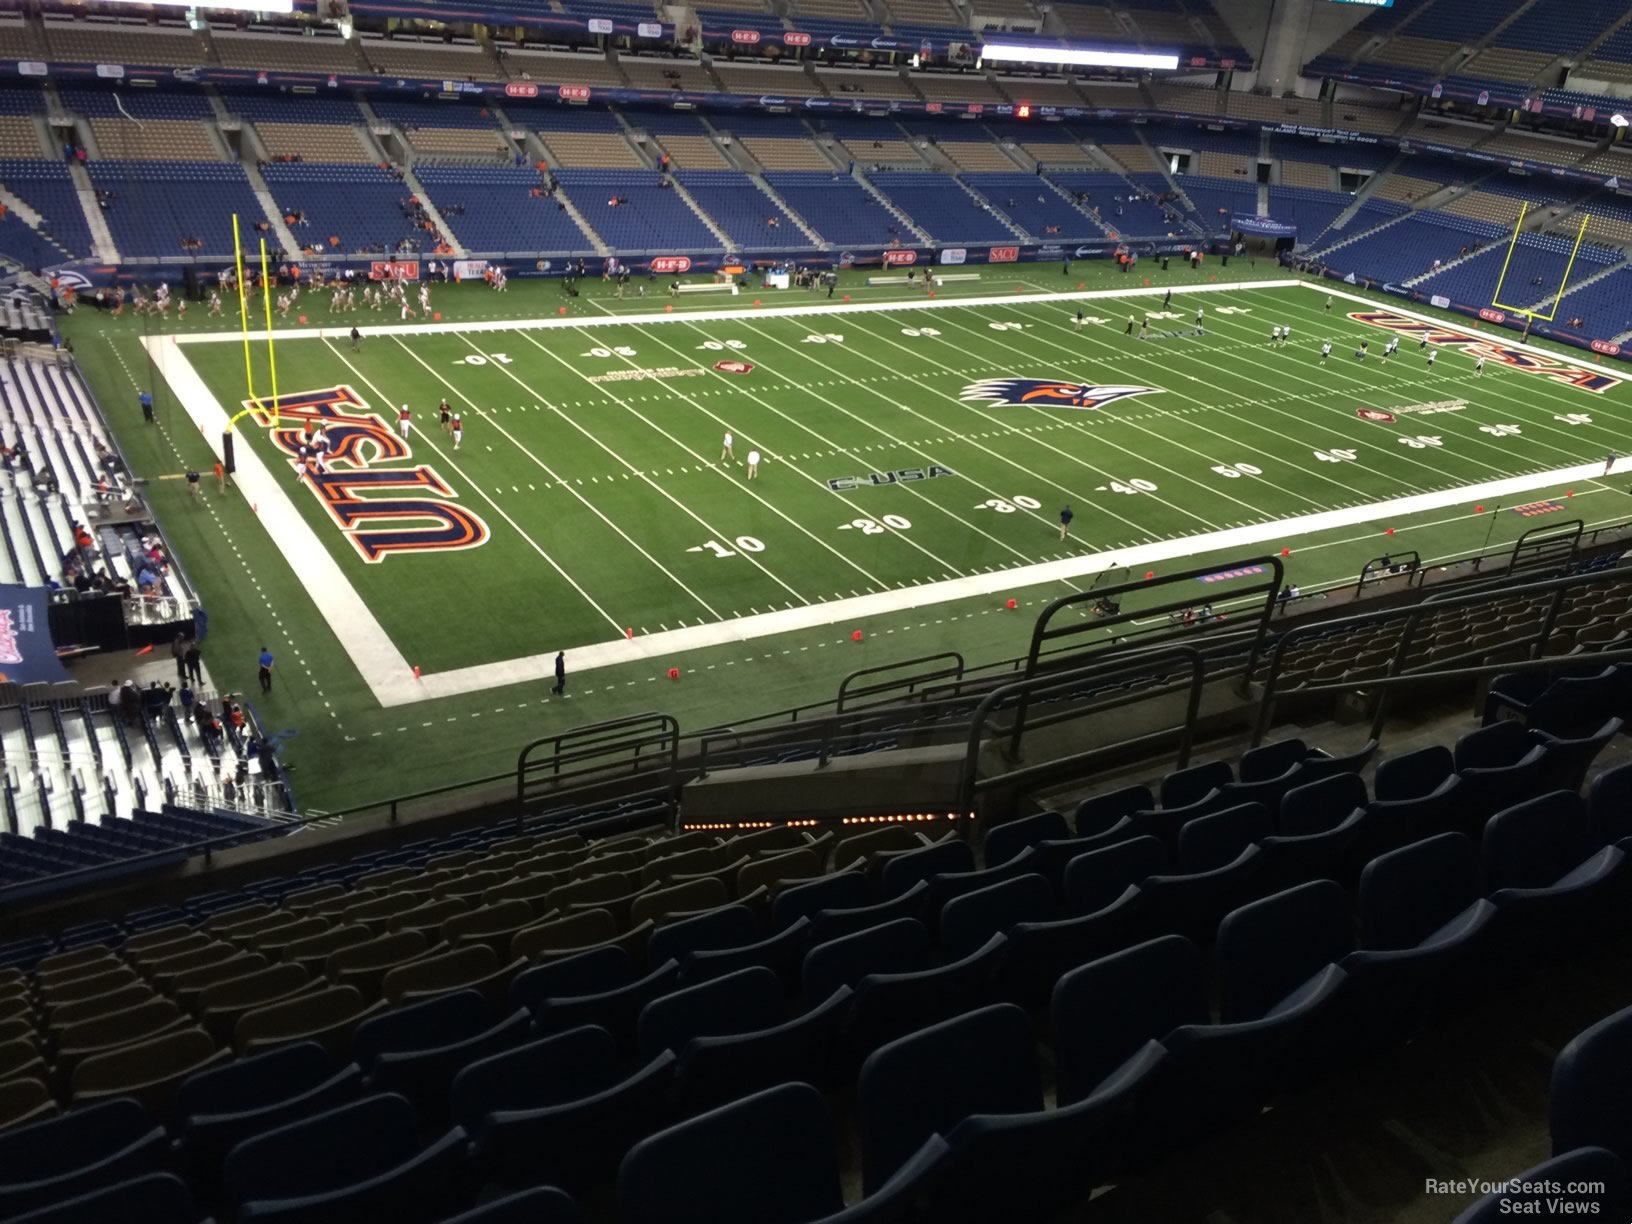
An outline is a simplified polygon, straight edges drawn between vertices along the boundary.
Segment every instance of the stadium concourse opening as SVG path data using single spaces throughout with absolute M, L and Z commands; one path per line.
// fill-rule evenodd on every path
M 388 14 L 340 1 L 255 11 L 36 0 L 0 21 L 13 72 L 0 94 L 0 1217 L 21 1222 L 218 1220 L 715 1224 L 1483 1222 L 1523 1213 L 1632 1220 L 1623 1098 L 1632 785 L 1632 539 L 1631 215 L 1618 205 L 1632 24 L 1601 0 L 1273 7 L 1265 23 L 1209 0 L 969 7 L 919 0 L 684 8 L 585 1 Z

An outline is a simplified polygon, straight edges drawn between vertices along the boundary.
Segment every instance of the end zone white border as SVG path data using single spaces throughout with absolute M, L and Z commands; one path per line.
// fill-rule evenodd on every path
M 569 651 L 573 673 L 645 660 L 666 663 L 693 650 L 826 626 L 973 597 L 1008 594 L 1030 586 L 1074 580 L 1115 568 L 1140 568 L 1209 551 L 1242 551 L 1263 545 L 1279 546 L 1301 535 L 1446 508 L 1465 502 L 1498 499 L 1603 475 L 1601 462 L 1589 463 L 1153 543 L 1132 548 L 1036 564 L 715 623 L 578 646 Z M 410 665 L 254 447 L 236 448 L 236 482 L 381 706 L 388 708 L 526 682 L 553 680 L 553 654 L 545 653 L 414 677 Z M 241 340 L 240 333 L 151 336 L 142 340 L 154 363 L 214 451 L 229 416 L 183 352 L 183 345 Z M 1127 289 L 901 302 L 773 307 L 756 312 L 756 317 L 793 317 L 804 315 L 1072 301 L 1149 295 L 1166 289 L 1141 286 Z M 369 329 L 373 336 L 727 320 L 748 312 L 737 311 L 402 325 Z M 1185 293 L 1304 286 L 1378 310 L 1385 304 L 1306 280 L 1272 280 L 1187 287 Z M 1386 303 L 1402 315 L 1485 339 L 1472 330 Z M 320 338 L 328 328 L 277 332 L 284 339 Z M 1513 341 L 1510 346 L 1567 361 L 1555 352 Z

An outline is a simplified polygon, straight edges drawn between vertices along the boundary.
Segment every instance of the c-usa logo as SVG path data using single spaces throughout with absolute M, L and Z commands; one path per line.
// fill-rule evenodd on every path
M 960 397 L 963 401 L 985 401 L 1006 406 L 1049 406 L 1088 410 L 1103 407 L 1120 399 L 1147 394 L 1159 393 L 1160 389 L 1147 386 L 1129 385 L 1098 385 L 1037 378 L 995 378 L 982 380 L 965 387 Z

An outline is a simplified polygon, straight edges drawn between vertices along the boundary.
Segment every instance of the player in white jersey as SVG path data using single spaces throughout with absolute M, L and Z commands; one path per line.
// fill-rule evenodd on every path
M 1290 338 L 1290 326 L 1284 326 L 1281 328 L 1280 347 L 1285 347 Z
M 1385 360 L 1395 355 L 1400 342 L 1398 336 L 1393 336 L 1388 342 L 1382 355 Z
M 1270 341 L 1271 346 L 1275 346 L 1279 344 L 1281 339 L 1281 327 L 1278 325 L 1273 326 Z
M 421 311 L 428 314 L 431 310 L 430 291 L 428 285 L 422 284 L 419 290 L 419 299 Z
M 761 456 L 757 449 L 750 449 L 747 459 L 747 478 L 751 480 L 756 479 Z
M 1321 351 L 1320 364 L 1325 365 L 1327 363 L 1333 347 L 1331 341 L 1327 341 L 1322 344 Z
M 221 293 L 217 290 L 212 290 L 210 294 L 208 312 L 209 315 L 221 315 L 223 312 L 223 303 Z
M 400 300 L 400 318 L 404 320 L 409 317 L 417 317 L 405 295 Z
M 1195 329 L 1197 334 L 1205 334 L 1204 329 L 1204 307 L 1198 307 L 1195 318 Z
M 1436 349 L 1430 349 L 1428 353 L 1427 366 L 1430 370 L 1434 366 L 1438 350 Z
M 409 438 L 411 426 L 411 413 L 408 406 L 405 402 L 399 410 L 398 419 L 398 430 L 401 437 L 405 440 Z
M 463 434 L 462 423 L 462 418 L 459 413 L 454 413 L 450 422 L 450 431 L 454 444 L 453 449 L 456 451 L 460 449 Z
M 1476 375 L 1482 376 L 1484 371 L 1486 358 L 1484 354 L 1482 353 L 1476 355 L 1476 364 L 1475 371 Z
M 724 462 L 727 458 L 734 460 L 734 454 L 733 447 L 734 441 L 733 434 L 728 430 L 724 435 L 722 445 L 722 452 L 720 457 L 720 461 Z

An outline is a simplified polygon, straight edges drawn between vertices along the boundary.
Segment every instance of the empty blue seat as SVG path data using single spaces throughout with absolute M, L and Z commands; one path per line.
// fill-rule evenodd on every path
M 1258 900 L 1229 913 L 1220 925 L 1216 953 L 1219 981 L 1220 1021 L 1226 1024 L 1258 1019 L 1301 997 L 1351 950 L 1348 903 L 1341 887 L 1330 881 L 1313 881 Z
M 1590 767 L 1605 747 L 1621 733 L 1624 725 L 1622 718 L 1611 716 L 1597 724 L 1579 725 L 1569 734 L 1555 734 L 1539 730 L 1534 732 L 1546 750 L 1546 760 L 1541 787 L 1575 790 L 1580 788 Z
M 0 1217 L 10 1218 L 74 1194 L 103 1188 L 161 1168 L 168 1144 L 164 1131 L 140 1105 L 130 1099 L 115 1099 L 22 1125 L 0 1133 Z
M 223 1197 L 241 1220 L 333 1221 L 337 1224 L 369 1216 L 413 1221 L 435 1221 L 463 1205 L 466 1133 L 457 1126 L 422 1150 L 415 1113 L 404 1097 L 379 1093 L 245 1140 L 228 1153 L 222 1172 Z
M 616 1084 L 620 1074 L 618 1049 L 611 1034 L 598 1027 L 584 1026 L 475 1060 L 458 1072 L 452 1082 L 450 1095 L 452 1119 L 474 1134 L 487 1114 L 561 1104 L 594 1095 Z
M 1156 934 L 1149 926 L 1149 907 L 1138 888 L 1130 885 L 1114 902 L 1092 913 L 1048 921 L 1016 923 L 1007 930 L 1008 945 L 999 973 L 999 995 L 1032 1008 L 1048 1000 L 1059 977 L 1072 969 Z
M 182 1118 L 176 1137 L 177 1154 L 195 1188 L 204 1196 L 211 1196 L 225 1155 L 244 1140 L 286 1124 L 319 1114 L 360 1097 L 364 1089 L 364 1077 L 357 1064 L 348 1064 L 335 1070 L 328 1078 L 313 1084 L 303 1078 L 291 1078 L 289 1095 L 271 1100 L 273 1089 L 269 1084 L 247 1098 L 243 1108 L 234 1108 L 224 1100 L 218 1112 L 189 1113 Z M 226 1064 L 222 1070 L 231 1070 L 234 1064 Z
M 605 945 L 533 966 L 519 973 L 512 981 L 509 1000 L 512 1007 L 530 1007 L 552 996 L 562 998 L 603 993 L 628 984 L 635 976 L 634 960 L 625 949 L 616 945 Z
M 1256 845 L 1247 847 L 1231 862 L 1208 871 L 1149 875 L 1139 883 L 1139 889 L 1149 900 L 1154 929 L 1179 934 L 1198 942 L 1208 942 L 1226 913 L 1259 893 L 1260 850 Z
M 679 965 L 671 960 L 655 968 L 644 976 L 614 989 L 590 995 L 546 998 L 531 1008 L 540 1032 L 555 1032 L 585 1025 L 600 1026 L 613 1034 L 622 1049 L 633 1050 L 636 1022 L 642 1009 L 649 1001 L 679 987 Z
M 1455 771 L 1454 759 L 1448 747 L 1436 744 L 1396 757 L 1385 758 L 1377 767 L 1373 781 L 1373 800 L 1367 805 L 1376 826 L 1367 848 L 1379 854 L 1420 837 L 1451 831 L 1466 831 L 1477 840 L 1478 829 L 1468 830 L 1462 802 L 1463 782 Z
M 853 990 L 842 985 L 824 1001 L 773 1026 L 732 1035 L 696 1037 L 687 1044 L 676 1068 L 674 1098 L 681 1113 L 696 1112 L 791 1079 L 820 1086 L 828 1084 L 839 1070 L 838 1051 L 840 1030 L 848 1016 Z
M 685 960 L 683 976 L 688 982 L 702 980 L 755 965 L 761 965 L 777 973 L 785 988 L 791 990 L 796 986 L 801 962 L 807 943 L 811 923 L 809 917 L 800 917 L 786 927 L 759 941 L 735 947 L 701 951 L 690 954 Z
M 1058 812 L 1044 811 L 996 825 L 986 833 L 984 844 L 984 859 L 989 867 L 999 866 L 1014 858 L 1028 847 L 1045 840 L 1066 838 L 1070 833 L 1065 818 Z
M 152 1173 L 58 1201 L 10 1219 L 12 1224 L 190 1224 L 199 1218 L 199 1212 L 185 1183 L 170 1173 Z
M 781 1022 L 785 1014 L 781 982 L 771 970 L 761 967 L 751 967 L 655 998 L 644 1006 L 637 1023 L 637 1054 L 646 1061 L 666 1049 L 680 1053 L 695 1036 L 736 1034 L 770 1027 Z
M 1377 751 L 1379 741 L 1372 739 L 1353 752 L 1335 755 L 1320 749 L 1312 749 L 1303 762 L 1303 772 L 1306 784 L 1340 773 L 1358 774 L 1370 761 Z
M 339 1068 L 334 1056 L 314 1041 L 290 1044 L 204 1070 L 188 1077 L 176 1090 L 172 1110 L 177 1117 L 238 1112 L 270 1105 L 317 1087 L 332 1077 Z
M 1369 813 L 1365 806 L 1354 806 L 1345 813 L 1340 804 L 1327 812 L 1327 818 L 1337 820 L 1329 829 L 1309 831 L 1300 835 L 1274 834 L 1259 839 L 1259 884 L 1267 893 L 1312 879 L 1327 878 L 1349 883 L 1357 869 L 1370 828 Z M 1354 775 L 1333 775 L 1350 778 Z
M 1584 1218 L 1615 1220 L 1632 1218 L 1632 1186 L 1622 1159 L 1602 1147 L 1582 1147 L 1560 1154 L 1511 1178 L 1503 1188 L 1489 1193 L 1456 1217 L 1454 1224 L 1500 1224 L 1508 1220 L 1557 1217 L 1567 1210 Z
M 1063 884 L 1063 910 L 1070 914 L 1092 913 L 1102 909 L 1144 878 L 1167 870 L 1170 862 L 1168 852 L 1160 841 L 1152 837 L 1142 837 L 1112 845 L 1075 858 L 1066 867 Z
M 426 1048 L 384 1051 L 377 1058 L 369 1077 L 371 1087 L 381 1091 L 396 1092 L 406 1097 L 428 1118 L 445 1121 L 449 1090 L 455 1076 L 472 1063 L 520 1044 L 532 1033 L 532 1019 L 528 1010 L 519 1008 L 508 1016 L 464 1037 Z
M 671 958 L 682 964 L 690 953 L 712 949 L 735 947 L 753 942 L 762 936 L 759 917 L 754 910 L 745 905 L 734 904 L 724 906 L 687 918 L 663 924 L 653 931 L 648 941 L 646 952 L 648 964 L 656 966 Z
M 1632 1152 L 1632 1112 L 1625 1107 L 1632 1089 L 1632 1008 L 1625 1008 L 1595 1023 L 1569 1041 L 1554 1061 L 1549 1092 L 1549 1125 L 1554 1155 L 1589 1146 L 1604 1147 L 1623 1160 Z
M 676 1055 L 668 1050 L 600 1092 L 574 1100 L 528 1109 L 502 1110 L 486 1114 L 477 1136 L 476 1149 L 486 1175 L 507 1186 L 549 1184 L 575 1192 L 610 1179 L 623 1156 L 636 1141 L 660 1127 L 666 1119 Z
M 1030 1113 L 1042 1109 L 1042 1094 L 1030 1018 L 1013 1004 L 998 1004 L 951 1018 L 883 1045 L 866 1058 L 861 1069 L 857 1100 L 865 1192 L 871 1193 L 883 1185 L 933 1136 L 947 1132 L 966 1117 L 979 1113 Z
M 1270 811 L 1261 803 L 1251 802 L 1225 808 L 1190 821 L 1179 831 L 1177 867 L 1184 872 L 1210 871 L 1233 862 L 1245 849 L 1271 834 Z
M 1375 859 L 1362 870 L 1358 886 L 1359 948 L 1341 961 L 1364 1021 L 1356 1029 L 1383 1041 L 1399 1037 L 1439 1001 L 1460 998 L 1472 982 L 1497 910 L 1480 895 L 1477 851 L 1470 839 L 1461 834 L 1447 833 L 1414 842 Z
M 924 912 L 931 915 L 938 914 L 951 899 L 1021 876 L 1035 873 L 1036 849 L 1031 846 L 1025 846 L 1003 864 L 978 870 L 940 873 L 930 879 L 924 901 Z
M 1483 887 L 1498 911 L 1498 927 L 1505 937 L 1527 949 L 1548 946 L 1555 956 L 1568 950 L 1560 941 L 1573 932 L 1586 929 L 1622 869 L 1626 854 L 1616 846 L 1599 847 L 1583 799 L 1575 792 L 1555 791 L 1498 811 L 1485 827 L 1481 850 Z
M 1593 780 L 1589 788 L 1590 808 L 1595 836 L 1601 843 L 1621 843 L 1632 837 L 1632 761 L 1600 772 Z
M 932 884 L 922 881 L 892 899 L 874 904 L 844 908 L 824 908 L 812 916 L 810 943 L 814 945 L 900 918 L 922 918 Z
M 482 995 L 472 990 L 451 992 L 377 1014 L 363 1021 L 353 1034 L 351 1055 L 367 1069 L 380 1055 L 388 1052 L 425 1049 L 463 1040 L 483 1031 L 493 1023 L 493 1010 Z
M 1497 810 L 1537 795 L 1545 779 L 1546 749 L 1531 732 L 1516 722 L 1504 721 L 1465 734 L 1457 740 L 1454 752 L 1456 771 L 1462 782 L 1458 798 L 1459 830 L 1477 837 L 1485 820 Z
M 958 957 L 974 951 L 995 934 L 1005 932 L 1015 923 L 1046 921 L 1054 916 L 1054 894 L 1047 880 L 1040 875 L 1028 873 L 951 899 L 943 907 L 940 918 L 940 942 L 946 956 Z
M 1553 679 L 1525 713 L 1523 722 L 1529 729 L 1559 738 L 1576 738 L 1591 731 L 1622 712 L 1623 681 L 1616 666 L 1608 666 L 1577 674 L 1562 674 Z
M 958 960 L 923 971 L 867 975 L 856 984 L 847 1034 L 850 1049 L 861 1058 L 883 1043 L 912 1030 L 925 1027 L 948 1017 L 995 1001 L 995 976 L 1003 957 L 1006 938 L 997 934 L 980 948 Z
M 821 911 L 831 909 L 849 909 L 865 906 L 869 900 L 867 877 L 860 871 L 845 871 L 834 873 L 817 880 L 783 889 L 772 901 L 772 918 L 774 926 L 785 927 L 803 917 L 813 917 Z
M 1135 785 L 1085 799 L 1078 804 L 1073 820 L 1074 831 L 1079 836 L 1093 836 L 1112 828 L 1121 820 L 1138 812 L 1152 810 L 1156 805 L 1150 787 Z
M 1186 808 L 1205 798 L 1212 792 L 1234 780 L 1233 768 L 1229 762 L 1220 760 L 1193 766 L 1171 772 L 1164 776 L 1160 785 L 1160 808 Z
M 574 1200 L 565 1192 L 553 1187 L 539 1186 L 515 1192 L 489 1202 L 447 1220 L 442 1224 L 580 1224 L 582 1217 Z
M 899 918 L 813 946 L 805 954 L 800 983 L 802 997 L 811 1001 L 825 999 L 840 986 L 851 986 L 870 973 L 897 973 L 927 968 L 930 964 L 930 935 L 924 924 L 912 918 Z
M 879 874 L 880 894 L 885 899 L 897 897 L 920 882 L 927 882 L 939 874 L 973 871 L 976 867 L 973 851 L 968 842 L 960 839 L 949 838 L 924 847 L 886 856 Z
M 916 1208 L 916 1196 L 941 1159 L 946 1146 L 939 1136 L 929 1141 L 887 1185 L 849 1211 L 844 1208 L 827 1104 L 811 1086 L 789 1082 L 708 1112 L 644 1139 L 630 1151 L 619 1173 L 620 1218 L 624 1224 L 828 1224 L 864 1220 L 877 1224 L 909 1219 Z M 718 1159 L 721 1152 L 732 1152 L 731 1160 Z
M 1288 771 L 1302 764 L 1310 754 L 1307 744 L 1300 738 L 1293 737 L 1252 748 L 1243 753 L 1237 771 L 1238 782 L 1247 784 L 1263 782 L 1283 777 Z

